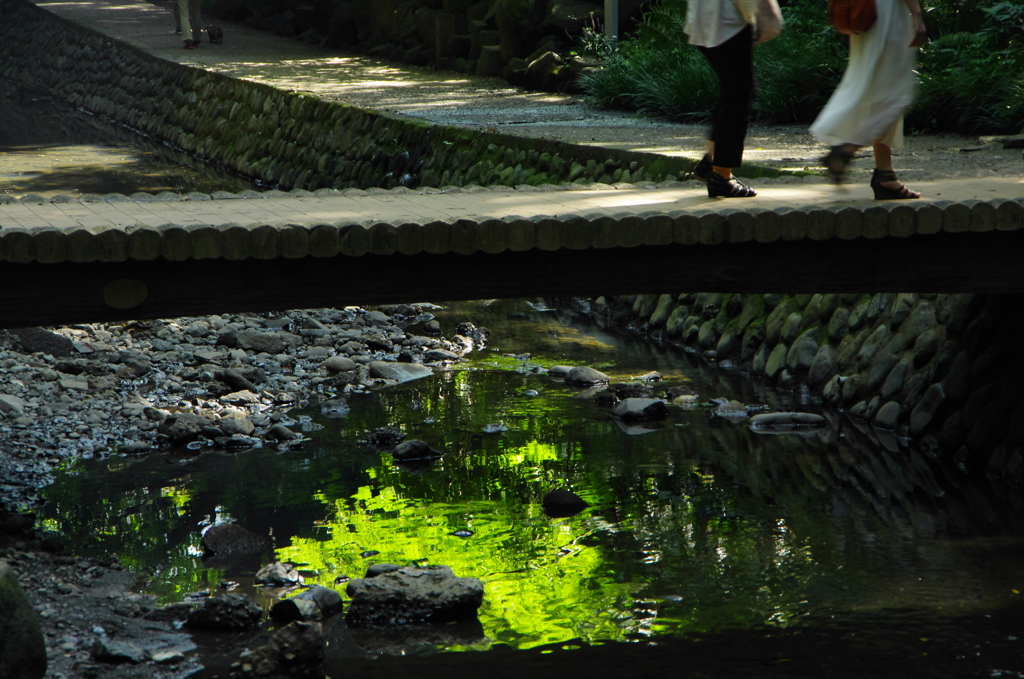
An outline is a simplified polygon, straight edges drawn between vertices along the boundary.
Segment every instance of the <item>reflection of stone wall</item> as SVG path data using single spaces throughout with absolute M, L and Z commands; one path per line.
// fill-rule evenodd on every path
M 11 0 L 0 33 L 0 76 L 26 87 L 40 88 L 72 105 L 167 144 L 218 167 L 284 190 L 327 188 L 466 185 L 498 185 L 662 181 L 689 171 L 693 161 L 441 127 L 354 108 L 161 60 L 129 46 L 66 21 L 25 2 Z
M 1004 478 L 1016 486 L 1024 482 L 1024 332 L 1020 295 L 930 294 L 900 294 L 734 295 L 682 293 L 597 299 L 593 311 L 621 326 L 632 325 L 651 337 L 694 350 L 721 369 L 738 370 L 769 381 L 781 390 L 807 390 L 859 421 L 916 440 L 953 458 L 960 467 Z

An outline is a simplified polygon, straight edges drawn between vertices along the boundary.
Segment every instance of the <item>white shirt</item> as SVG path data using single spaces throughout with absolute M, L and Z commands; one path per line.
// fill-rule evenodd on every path
M 747 24 L 733 0 L 689 0 L 685 28 L 691 45 L 705 47 L 716 47 L 738 34 Z

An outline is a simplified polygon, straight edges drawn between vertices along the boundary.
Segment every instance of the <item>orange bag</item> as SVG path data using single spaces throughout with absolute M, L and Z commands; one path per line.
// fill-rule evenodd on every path
M 875 0 L 829 0 L 828 5 L 829 22 L 838 32 L 849 35 L 861 34 L 871 28 L 877 19 L 877 11 Z

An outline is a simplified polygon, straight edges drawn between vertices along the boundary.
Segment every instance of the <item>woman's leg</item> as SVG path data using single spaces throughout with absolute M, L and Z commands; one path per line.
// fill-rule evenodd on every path
M 182 37 L 184 42 L 189 43 L 193 39 L 191 26 L 189 20 L 189 15 L 188 0 L 176 0 L 176 5 L 178 9 L 178 16 L 180 20 L 180 25 L 182 29 Z
M 872 145 L 875 163 L 875 176 L 883 181 L 873 181 L 872 183 L 892 192 L 892 197 L 909 198 L 909 199 L 918 198 L 922 194 L 908 190 L 896 177 L 893 167 L 891 149 L 889 145 L 881 141 L 875 140 Z
M 746 135 L 756 87 L 756 81 L 753 66 L 752 30 L 749 26 L 720 46 L 700 49 L 718 77 L 720 90 L 718 103 L 713 114 L 711 139 L 715 171 L 727 179 L 731 177 L 731 169 L 741 165 Z

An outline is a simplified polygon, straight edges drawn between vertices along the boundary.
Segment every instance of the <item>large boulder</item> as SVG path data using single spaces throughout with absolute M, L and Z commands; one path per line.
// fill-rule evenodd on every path
M 811 413 L 795 412 L 776 412 L 756 415 L 749 420 L 749 428 L 756 430 L 788 430 L 812 428 L 820 428 L 827 425 L 827 421 L 823 416 Z
M 165 418 L 159 423 L 158 432 L 169 438 L 172 442 L 181 444 L 190 442 L 199 438 L 202 433 L 203 428 L 214 424 L 213 420 L 196 414 L 186 413 L 178 413 Z
M 600 384 L 607 384 L 609 381 L 609 376 L 595 369 L 584 366 L 575 366 L 568 371 L 565 375 L 564 380 L 565 384 L 580 386 L 592 386 Z
M 432 375 L 432 370 L 428 367 L 422 364 L 379 361 L 369 364 L 369 373 L 370 377 L 394 381 L 400 383 L 406 382 Z
M 255 574 L 254 578 L 256 583 L 270 586 L 281 587 L 292 587 L 304 584 L 301 574 L 295 568 L 293 564 L 281 562 L 273 562 L 263 567 Z
M 314 622 L 303 622 L 295 621 L 276 631 L 265 644 L 253 650 L 247 649 L 240 654 L 233 677 L 271 677 L 275 678 L 294 677 L 323 677 L 323 665 L 325 657 L 325 641 L 321 624 Z
M 546 494 L 542 501 L 542 506 L 544 513 L 553 518 L 564 518 L 573 516 L 579 513 L 588 507 L 588 503 L 579 496 L 571 491 L 563 489 L 553 489 Z
M 45 643 L 37 616 L 20 585 L 15 572 L 6 562 L 0 560 L 0 679 L 39 679 L 45 675 L 47 667 L 47 659 Z
M 244 596 L 228 594 L 206 600 L 200 607 L 190 612 L 187 621 L 189 627 L 200 629 L 219 630 L 242 630 L 249 629 L 258 625 L 262 617 L 262 608 L 253 600 Z
M 227 557 L 262 554 L 272 547 L 272 542 L 268 537 L 254 533 L 235 524 L 218 524 L 207 530 L 202 539 L 202 543 L 207 553 L 220 557 Z
M 664 420 L 670 415 L 666 403 L 662 399 L 640 398 L 627 398 L 615 406 L 612 412 L 613 417 L 629 422 L 652 422 Z
M 434 623 L 473 618 L 483 599 L 484 587 L 479 578 L 458 578 L 448 566 L 427 566 L 422 568 L 408 567 L 354 580 L 349 583 L 347 590 L 351 602 L 346 619 L 349 625 L 355 627 Z
M 393 451 L 393 456 L 396 461 L 429 460 L 436 460 L 442 457 L 443 453 L 433 449 L 427 444 L 421 440 L 415 439 L 411 439 L 396 445 Z
M 275 620 L 292 621 L 297 620 L 308 621 L 319 620 L 341 611 L 343 607 L 341 596 L 334 590 L 318 585 L 314 585 L 295 596 L 287 599 L 280 600 L 271 607 L 270 614 Z

